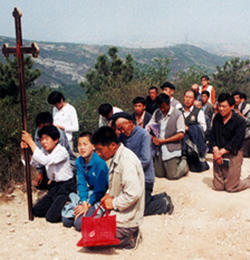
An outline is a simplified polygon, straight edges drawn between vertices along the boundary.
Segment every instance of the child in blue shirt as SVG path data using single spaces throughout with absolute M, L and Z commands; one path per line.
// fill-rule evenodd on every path
M 91 216 L 96 208 L 96 205 L 105 194 L 108 187 L 108 168 L 106 162 L 98 156 L 96 152 L 94 151 L 94 147 L 90 141 L 91 137 L 91 132 L 84 132 L 79 136 L 78 141 L 78 151 L 80 154 L 76 161 L 77 184 L 78 190 L 79 200 L 79 204 L 74 209 L 74 218 L 65 218 L 63 215 L 63 222 L 65 226 L 69 227 L 74 225 L 77 230 L 81 231 L 81 220 L 83 216 Z

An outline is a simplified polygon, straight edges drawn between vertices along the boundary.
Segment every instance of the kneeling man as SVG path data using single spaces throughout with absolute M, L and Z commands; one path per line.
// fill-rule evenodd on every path
M 250 179 L 249 177 L 243 180 L 240 179 L 241 175 L 241 168 L 243 160 L 242 149 L 245 134 L 246 124 L 243 118 L 233 111 L 234 103 L 234 98 L 230 94 L 226 93 L 222 93 L 218 98 L 219 108 L 218 107 L 219 113 L 217 113 L 213 121 L 213 124 L 211 138 L 211 146 L 213 150 L 213 157 L 214 161 L 213 170 L 214 176 L 213 183 L 215 190 L 225 190 L 229 192 L 234 192 L 241 191 L 250 187 Z
M 111 214 L 116 215 L 117 227 L 117 237 L 121 242 L 120 247 L 128 249 L 136 248 L 141 237 L 139 230 L 139 226 L 142 224 L 144 211 L 144 195 L 145 191 L 144 182 L 145 182 L 143 169 L 139 160 L 136 155 L 122 144 L 118 142 L 115 132 L 112 128 L 105 126 L 97 130 L 92 137 L 92 141 L 98 154 L 102 159 L 107 160 L 111 159 L 109 170 L 109 193 L 104 196 L 101 200 L 104 204 L 105 209 L 111 210 Z

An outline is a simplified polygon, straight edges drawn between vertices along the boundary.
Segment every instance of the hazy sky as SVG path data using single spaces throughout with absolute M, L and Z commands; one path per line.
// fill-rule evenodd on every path
M 241 43 L 245 44 L 250 43 L 250 0 L 142 0 L 47 0 L 0 0 L 0 35 L 4 36 L 15 37 L 14 24 L 14 19 L 12 13 L 14 7 L 19 7 L 23 13 L 22 20 L 23 38 L 31 40 L 59 42 L 93 43 L 102 44 L 112 44 L 137 47 L 162 46 L 172 43 L 180 43 L 185 42 L 192 43 L 201 42 L 206 43 Z

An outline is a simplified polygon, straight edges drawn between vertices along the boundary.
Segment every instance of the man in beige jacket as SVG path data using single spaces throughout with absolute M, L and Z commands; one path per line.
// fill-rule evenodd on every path
M 109 174 L 109 193 L 104 196 L 101 200 L 104 204 L 104 208 L 111 211 L 111 215 L 116 215 L 117 227 L 117 238 L 120 239 L 121 243 L 118 247 L 129 249 L 136 248 L 141 238 L 139 227 L 142 224 L 144 211 L 144 196 L 145 192 L 144 181 L 145 183 L 143 169 L 139 160 L 133 152 L 118 142 L 116 134 L 112 128 L 105 126 L 98 129 L 94 134 L 91 140 L 95 147 L 96 151 L 101 158 L 105 160 L 111 159 Z

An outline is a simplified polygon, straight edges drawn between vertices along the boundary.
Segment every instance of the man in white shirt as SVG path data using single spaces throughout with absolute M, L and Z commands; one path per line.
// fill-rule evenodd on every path
M 205 117 L 203 110 L 195 106 L 194 105 L 195 98 L 195 94 L 193 90 L 187 90 L 184 94 L 184 103 L 183 101 L 184 106 L 182 111 L 185 119 L 185 128 L 186 132 L 183 140 L 182 151 L 183 155 L 187 156 L 187 160 L 190 170 L 194 172 L 201 172 L 205 170 L 210 169 L 205 159 L 206 150 L 205 135 L 207 128 Z
M 99 127 L 105 126 L 109 126 L 109 122 L 113 114 L 120 112 L 123 112 L 123 110 L 117 107 L 113 107 L 108 103 L 104 103 L 106 104 L 101 104 L 98 109 L 99 115 L 100 113 L 99 122 Z
M 200 109 L 194 106 L 195 96 L 195 94 L 193 90 L 187 90 L 184 94 L 184 98 L 183 102 L 184 106 L 182 111 L 185 118 L 186 130 L 187 131 L 188 130 L 188 126 L 192 124 L 199 124 L 204 133 L 205 132 L 207 128 L 205 118 L 204 112 Z

